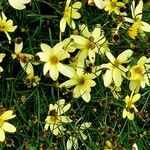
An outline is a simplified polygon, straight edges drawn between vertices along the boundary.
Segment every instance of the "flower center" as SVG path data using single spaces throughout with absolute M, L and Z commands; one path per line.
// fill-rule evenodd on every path
M 50 122 L 56 122 L 57 118 L 58 120 L 58 115 L 56 110 L 52 110 L 49 112 L 50 118 Z
M 58 63 L 59 61 L 57 57 L 55 56 L 51 56 L 50 59 L 51 64 L 55 64 L 54 65 Z
M 137 67 L 136 69 L 135 67 L 135 73 L 139 74 L 143 74 L 143 69 L 141 67 Z
M 120 64 L 120 62 L 116 59 L 115 58 L 114 64 L 117 68 Z
M 85 78 L 82 77 L 78 79 L 78 83 L 81 85 L 83 85 L 85 82 Z

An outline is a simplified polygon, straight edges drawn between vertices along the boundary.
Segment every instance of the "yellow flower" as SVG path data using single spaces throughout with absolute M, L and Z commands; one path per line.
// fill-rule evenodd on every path
M 60 85 L 60 88 L 64 87 L 69 88 L 75 86 L 75 88 L 73 90 L 73 96 L 74 98 L 78 98 L 78 97 L 82 96 L 83 100 L 86 100 L 84 101 L 89 102 L 91 98 L 90 91 L 91 91 L 91 87 L 95 86 L 96 85 L 95 81 L 92 80 L 96 77 L 96 76 L 92 74 L 86 74 L 80 70 L 80 71 L 77 70 L 76 72 L 75 70 L 71 78 L 71 79 L 65 82 Z
M 57 44 L 52 48 L 48 45 L 43 43 L 41 44 L 41 48 L 43 52 L 40 52 L 36 54 L 41 58 L 39 59 L 43 62 L 45 62 L 43 69 L 43 74 L 46 75 L 46 74 L 49 70 L 49 76 L 55 81 L 56 81 L 59 75 L 59 72 L 68 77 L 72 76 L 72 68 L 68 66 L 61 63 L 60 61 L 61 61 L 65 59 L 70 57 L 68 53 L 68 52 L 65 51 L 61 48 L 63 47 L 60 47 L 59 43 Z
M 79 35 L 72 35 L 71 38 L 74 39 L 74 42 L 77 49 L 81 49 L 80 50 L 76 56 L 76 59 L 77 57 L 79 63 L 84 63 L 84 61 L 87 57 L 88 56 L 90 61 L 93 63 L 95 62 L 95 53 L 102 54 L 103 54 L 108 51 L 109 51 L 108 44 L 108 42 L 105 37 L 104 34 L 103 30 L 101 30 L 101 26 L 98 23 L 92 32 L 89 32 L 88 27 L 84 24 L 79 26 L 81 32 L 81 36 Z
M 108 140 L 106 140 L 105 143 L 104 150 L 113 150 L 113 148 L 112 143 Z
M 20 62 L 21 67 L 28 73 L 26 74 L 32 74 L 33 66 L 31 62 L 32 58 L 33 60 L 33 55 L 24 53 L 21 52 L 23 48 L 23 42 L 21 38 L 16 38 L 15 43 L 15 48 L 14 52 L 16 52 L 12 54 L 12 58 L 14 59 L 18 59 Z
M 64 32 L 66 27 L 66 23 L 71 27 L 69 28 L 75 29 L 76 25 L 75 27 L 75 23 L 73 19 L 79 19 L 81 17 L 80 13 L 76 12 L 81 8 L 82 3 L 78 1 L 73 4 L 70 6 L 69 7 L 71 0 L 67 0 L 66 3 L 65 9 L 64 11 L 64 15 L 60 22 L 60 28 L 61 32 Z
M 126 50 L 123 52 L 116 58 L 109 52 L 106 52 L 106 55 L 110 62 L 111 63 L 103 64 L 102 63 L 101 68 L 107 68 L 107 70 L 105 74 L 104 75 L 104 79 L 103 77 L 105 87 L 108 87 L 113 81 L 115 85 L 115 86 L 120 87 L 123 80 L 123 76 L 125 76 L 125 73 L 129 70 L 123 66 L 121 65 L 129 62 L 128 58 L 132 55 L 133 52 L 130 50 Z
M 16 130 L 15 126 L 14 126 L 6 121 L 9 120 L 15 117 L 17 115 L 13 115 L 13 111 L 11 110 L 7 110 L 9 111 L 6 111 L 1 114 L 0 115 L 0 140 L 2 143 L 5 139 L 5 132 L 9 132 L 12 133 L 16 132 Z
M 17 27 L 18 26 L 13 26 L 13 21 L 9 19 L 8 21 L 7 18 L 3 12 L 2 11 L 0 18 L 0 32 L 4 32 L 6 35 L 8 39 L 10 45 L 11 41 L 11 38 L 9 34 L 7 33 L 10 32 L 14 32 Z
M 105 8 L 104 7 L 105 11 L 108 11 L 109 12 L 109 16 L 114 10 L 115 13 L 119 15 L 120 13 L 120 9 L 121 7 L 125 7 L 125 3 L 121 2 L 118 2 L 118 0 L 104 0 L 104 4 Z
M 25 4 L 27 4 L 31 2 L 31 0 L 8 0 L 9 4 L 14 8 L 18 10 L 21 10 L 26 8 Z
M 128 33 L 131 38 L 135 39 L 135 38 L 137 35 L 136 30 L 138 30 L 138 32 L 143 33 L 140 31 L 149 32 L 150 32 L 150 25 L 147 23 L 143 21 L 142 20 L 142 16 L 143 12 L 142 14 L 143 6 L 143 2 L 144 1 L 140 0 L 137 6 L 135 8 L 135 1 L 133 0 L 131 7 L 132 18 L 134 19 L 132 19 L 127 17 L 125 17 L 125 21 L 131 23 L 133 23 L 133 25 L 129 28 Z
M 74 132 L 74 134 L 69 137 L 67 141 L 67 150 L 72 150 L 72 146 L 74 149 L 75 150 L 79 149 L 78 148 L 78 139 L 81 139 L 86 140 L 87 138 L 87 136 L 83 133 L 85 129 L 90 127 L 91 125 L 91 123 L 89 122 L 86 122 L 82 123 L 80 127 L 75 127 Z
M 47 130 L 48 130 L 49 126 L 50 128 L 50 129 L 54 135 L 62 134 L 64 129 L 63 127 L 63 123 L 68 123 L 72 121 L 68 116 L 65 115 L 67 114 L 63 115 L 63 114 L 67 112 L 70 109 L 71 105 L 69 102 L 66 106 L 65 104 L 65 100 L 63 99 L 59 100 L 54 105 L 52 104 L 49 105 L 49 110 L 48 115 L 45 120 L 46 123 L 44 129 Z
M 129 120 L 133 120 L 134 118 L 134 112 L 138 112 L 138 111 L 134 104 L 138 99 L 139 101 L 139 99 L 141 95 L 139 94 L 132 95 L 134 94 L 134 91 L 133 91 L 130 96 L 129 98 L 128 94 L 125 99 L 126 106 L 125 107 L 123 110 L 122 116 L 124 117 L 122 118 L 126 118 L 126 116 Z
M 118 100 L 120 96 L 118 92 L 122 91 L 121 90 L 121 87 L 118 87 L 111 83 L 111 85 L 107 87 L 110 88 L 111 91 L 115 99 L 116 98 Z
M 137 65 L 132 66 L 129 71 L 128 73 L 129 75 L 128 74 L 128 79 L 131 80 L 129 86 L 130 90 L 133 91 L 135 90 L 135 92 L 138 92 L 140 87 L 144 88 L 146 84 L 149 85 L 150 85 L 149 81 L 150 75 L 150 73 L 147 71 L 150 69 L 150 65 L 148 65 L 150 62 L 150 58 L 148 59 L 144 56 L 142 56 L 139 60 L 137 64 Z
M 0 53 L 0 61 L 1 63 L 6 54 L 2 53 Z M 3 69 L 0 65 L 0 73 L 3 72 Z

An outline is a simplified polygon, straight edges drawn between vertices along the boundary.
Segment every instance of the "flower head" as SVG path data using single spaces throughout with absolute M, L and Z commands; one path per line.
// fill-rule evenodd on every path
M 61 32 L 64 32 L 66 27 L 66 23 L 67 24 L 71 27 L 69 28 L 75 29 L 76 25 L 75 27 L 75 23 L 73 19 L 79 19 L 81 17 L 80 13 L 76 12 L 81 8 L 82 3 L 78 1 L 73 4 L 70 6 L 70 4 L 71 0 L 67 0 L 66 3 L 66 4 L 63 17 L 60 22 L 60 28 Z
M 109 12 L 109 16 L 113 11 L 117 14 L 120 14 L 121 13 L 120 10 L 121 7 L 125 7 L 125 3 L 121 2 L 118 2 L 118 0 L 104 0 L 104 4 L 105 8 L 104 6 L 105 11 L 108 11 Z
M 72 68 L 60 62 L 63 60 L 70 57 L 70 55 L 65 50 L 60 47 L 59 43 L 57 44 L 52 48 L 48 45 L 43 43 L 41 44 L 41 48 L 43 52 L 40 52 L 36 54 L 41 58 L 39 59 L 43 62 L 45 62 L 43 69 L 43 73 L 45 76 L 48 71 L 50 76 L 54 81 L 57 80 L 58 76 L 59 76 L 59 72 L 66 76 L 70 77 L 72 74 Z
M 15 43 L 15 48 L 14 52 L 16 52 L 12 54 L 12 58 L 15 59 L 19 60 L 20 62 L 20 64 L 23 70 L 26 70 L 24 71 L 28 73 L 26 74 L 32 74 L 33 72 L 33 66 L 31 62 L 32 58 L 33 60 L 33 55 L 24 53 L 22 53 L 23 46 L 23 42 L 21 38 L 16 38 Z
M 49 126 L 50 128 L 50 129 L 54 135 L 62 134 L 64 129 L 63 127 L 63 123 L 68 123 L 72 121 L 68 116 L 64 115 L 63 114 L 67 112 L 70 109 L 71 105 L 69 102 L 66 106 L 65 104 L 65 100 L 63 99 L 59 100 L 54 105 L 52 104 L 49 105 L 49 110 L 48 115 L 45 120 L 46 123 L 44 129 L 47 130 L 48 130 Z
M 82 96 L 83 100 L 86 100 L 84 101 L 89 102 L 91 98 L 90 91 L 91 93 L 91 87 L 95 86 L 96 84 L 94 80 L 92 79 L 96 78 L 96 76 L 92 74 L 87 74 L 81 71 L 77 71 L 79 70 L 75 71 L 74 69 L 74 72 L 71 78 L 69 78 L 71 79 L 65 82 L 60 85 L 60 88 L 64 87 L 69 88 L 75 86 L 75 88 L 73 90 L 73 96 L 74 98 L 78 98 L 78 97 Z
M 134 104 L 138 99 L 139 101 L 139 99 L 141 95 L 139 94 L 132 95 L 135 93 L 133 91 L 130 96 L 129 98 L 128 94 L 125 99 L 125 103 L 126 103 L 124 110 L 123 108 L 123 113 L 122 114 L 123 118 L 127 118 L 126 117 L 130 120 L 133 120 L 134 118 L 134 112 L 138 112 L 138 111 L 135 106 Z
M 102 64 L 101 67 L 102 68 L 107 68 L 107 70 L 105 74 L 104 75 L 104 79 L 103 77 L 105 87 L 108 87 L 112 82 L 113 81 L 115 85 L 115 86 L 120 87 L 123 80 L 123 76 L 125 76 L 125 72 L 126 72 L 129 70 L 122 65 L 123 64 L 127 63 L 129 62 L 128 58 L 132 55 L 133 52 L 130 50 L 126 50 L 123 52 L 116 58 L 109 52 L 106 53 L 107 58 L 109 59 L 110 63 L 106 64 Z
M 125 17 L 125 21 L 130 23 L 134 23 L 133 24 L 128 30 L 128 34 L 132 39 L 136 39 L 135 38 L 137 35 L 137 33 L 141 33 L 141 35 L 143 31 L 146 32 L 150 32 L 150 25 L 147 23 L 143 21 L 142 20 L 142 16 L 143 12 L 142 14 L 143 6 L 143 2 L 144 1 L 140 0 L 137 6 L 135 8 L 135 0 L 133 0 L 131 7 L 132 19 L 127 17 Z
M 128 73 L 129 75 L 128 74 L 128 79 L 131 80 L 130 83 L 129 87 L 131 91 L 134 91 L 135 89 L 135 92 L 138 92 L 140 87 L 144 88 L 146 84 L 149 85 L 150 85 L 149 81 L 150 75 L 150 73 L 147 71 L 150 69 L 150 65 L 145 65 L 150 63 L 150 58 L 148 59 L 144 56 L 142 56 L 139 60 L 137 64 L 137 65 L 132 66 L 130 69 Z
M 0 18 L 0 32 L 4 32 L 6 35 L 8 39 L 9 43 L 11 43 L 11 38 L 9 34 L 7 33 L 10 32 L 14 32 L 17 27 L 18 26 L 13 26 L 13 21 L 9 19 L 8 21 L 7 18 L 3 12 L 2 11 Z
M 13 111 L 12 110 L 8 110 L 6 111 L 1 114 L 0 115 L 0 140 L 2 143 L 5 139 L 5 132 L 9 132 L 12 133 L 16 132 L 16 130 L 15 126 L 14 126 L 6 121 L 9 120 L 15 117 L 17 115 L 13 115 Z
M 93 31 L 91 32 L 89 31 L 87 26 L 84 24 L 83 24 L 79 26 L 80 32 L 81 35 L 72 35 L 71 38 L 73 39 L 77 49 L 80 49 L 77 55 L 76 56 L 78 60 L 79 63 L 83 63 L 84 61 L 87 57 L 88 56 L 90 61 L 93 63 L 95 62 L 96 53 L 100 54 L 104 54 L 105 52 L 109 51 L 108 44 L 108 42 L 105 37 L 104 34 L 103 30 L 101 28 L 100 24 L 97 24 Z

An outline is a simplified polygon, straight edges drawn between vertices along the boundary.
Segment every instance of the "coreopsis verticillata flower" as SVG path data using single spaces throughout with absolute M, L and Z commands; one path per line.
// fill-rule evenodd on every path
M 142 16 L 143 12 L 142 14 L 143 6 L 143 2 L 144 1 L 140 0 L 137 6 L 135 8 L 135 1 L 133 0 L 131 7 L 132 18 L 134 19 L 132 19 L 127 17 L 125 17 L 125 21 L 130 23 L 134 23 L 133 24 L 128 30 L 128 34 L 132 39 L 136 39 L 134 38 L 139 34 L 137 33 L 142 33 L 143 31 L 146 32 L 150 32 L 150 25 L 147 23 L 143 21 L 142 20 Z
M 72 150 L 73 147 L 74 149 L 75 150 L 79 149 L 78 148 L 78 139 L 86 140 L 87 138 L 87 136 L 83 133 L 85 129 L 90 127 L 91 125 L 91 123 L 89 122 L 86 122 L 82 123 L 80 127 L 75 127 L 74 132 L 68 139 L 67 142 L 67 150 Z
M 62 48 L 64 47 L 61 47 L 59 43 L 57 44 L 52 48 L 48 45 L 43 43 L 40 45 L 43 52 L 38 52 L 37 55 L 41 58 L 39 59 L 43 62 L 45 62 L 43 69 L 43 73 L 45 76 L 47 72 L 49 72 L 49 76 L 55 81 L 58 79 L 59 73 L 59 72 L 68 77 L 72 76 L 72 70 L 74 70 L 70 67 L 60 62 L 61 61 L 65 59 L 70 57 L 70 55 Z
M 138 99 L 139 101 L 139 99 L 141 95 L 138 93 L 134 95 L 133 96 L 134 92 L 135 91 L 133 91 L 130 96 L 129 98 L 128 94 L 125 98 L 125 102 L 126 104 L 124 109 L 123 110 L 122 117 L 125 118 L 127 117 L 129 120 L 133 120 L 134 118 L 134 112 L 138 112 L 138 111 L 134 104 Z
M 81 16 L 79 12 L 77 12 L 81 7 L 82 3 L 78 1 L 73 4 L 72 3 L 70 7 L 71 0 L 67 0 L 66 2 L 65 9 L 63 13 L 64 14 L 63 17 L 60 22 L 60 28 L 61 32 L 64 32 L 66 27 L 66 23 L 67 24 L 71 27 L 69 28 L 75 29 L 76 26 L 74 20 L 72 19 L 79 19 Z
M 67 115 L 63 113 L 65 113 L 70 109 L 71 105 L 70 103 L 69 103 L 65 105 L 65 100 L 63 99 L 61 99 L 57 101 L 54 105 L 52 104 L 49 105 L 49 108 L 48 115 L 45 120 L 46 123 L 44 129 L 47 130 L 48 130 L 49 126 L 51 131 L 54 135 L 64 134 L 63 133 L 64 129 L 65 130 L 63 126 L 63 123 L 70 123 L 72 120 L 67 116 L 65 116 Z
M 0 32 L 4 32 L 6 35 L 10 45 L 11 41 L 11 38 L 9 34 L 7 33 L 10 32 L 14 32 L 16 30 L 17 26 L 13 26 L 13 21 L 9 19 L 8 21 L 7 18 L 3 12 L 2 11 L 0 18 Z
M 24 53 L 21 52 L 23 48 L 23 42 L 21 38 L 16 38 L 15 43 L 15 48 L 14 52 L 16 52 L 12 54 L 12 58 L 15 59 L 19 60 L 20 62 L 21 67 L 27 72 L 28 72 L 29 75 L 31 73 L 32 74 L 33 67 L 31 61 L 33 59 L 33 55 Z
M 150 58 L 147 59 L 145 56 L 142 56 L 138 61 L 137 65 L 132 66 L 129 70 L 128 74 L 128 78 L 130 81 L 129 87 L 131 91 L 133 91 L 138 92 L 141 86 L 143 88 L 147 85 L 145 84 L 150 85 L 150 72 L 149 74 L 150 66 Z
M 125 2 L 121 2 L 119 1 L 118 3 L 118 0 L 104 0 L 104 7 L 105 5 L 104 10 L 107 11 L 108 11 L 109 15 L 114 11 L 118 16 L 121 12 L 120 13 L 120 8 L 125 7 Z
M 33 86 L 34 87 L 38 85 L 39 85 L 39 81 L 42 80 L 38 77 L 40 76 L 36 76 L 34 75 L 34 71 L 33 67 L 28 68 L 27 70 L 25 70 L 27 74 L 26 80 L 25 83 L 25 85 L 26 83 L 28 87 L 32 87 Z
M 77 70 L 79 69 L 75 70 L 74 71 L 72 77 L 70 78 L 71 79 L 65 82 L 60 85 L 60 88 L 64 87 L 69 88 L 75 86 L 75 88 L 73 90 L 73 97 L 75 98 L 79 98 L 80 96 L 82 97 L 84 101 L 89 102 L 91 98 L 90 91 L 91 93 L 91 87 L 93 87 L 97 84 L 96 83 L 93 79 L 97 77 L 96 76 L 92 74 L 89 74 L 85 73 L 81 70 Z
M 4 57 L 5 57 L 6 54 L 4 53 L 0 53 L 0 64 L 2 62 Z M 3 69 L 0 65 L 0 73 L 3 72 Z
M 17 115 L 13 115 L 13 111 L 12 110 L 8 110 L 4 112 L 1 113 L 3 114 L 0 114 L 0 142 L 3 142 L 5 139 L 5 132 L 9 132 L 12 133 L 16 132 L 16 130 L 15 126 L 14 126 L 6 121 L 9 120 L 15 117 Z
M 105 68 L 107 69 L 105 74 L 103 78 L 105 87 L 108 87 L 113 81 L 115 85 L 115 86 L 120 87 L 122 83 L 123 79 L 123 76 L 125 76 L 125 73 L 129 70 L 122 65 L 123 64 L 125 64 L 129 62 L 129 59 L 133 52 L 131 51 L 133 50 L 126 50 L 124 51 L 120 54 L 119 54 L 117 58 L 114 57 L 110 52 L 106 52 L 106 55 L 110 62 L 111 63 L 103 64 L 102 63 L 101 68 Z
M 121 91 L 121 87 L 120 86 L 118 87 L 111 83 L 108 87 L 109 88 L 110 88 L 112 95 L 113 93 L 114 98 L 116 98 L 118 100 L 120 96 L 119 92 Z
M 106 140 L 105 143 L 104 150 L 113 150 L 113 146 L 112 143 L 108 140 Z
M 75 56 L 78 58 L 78 62 L 83 64 L 85 59 L 86 59 L 88 55 L 90 61 L 93 63 L 95 62 L 95 55 L 96 53 L 100 54 L 104 54 L 105 52 L 109 51 L 108 44 L 108 42 L 105 37 L 104 34 L 103 30 L 102 30 L 100 25 L 98 23 L 92 32 L 89 32 L 88 27 L 84 24 L 82 25 L 80 25 L 79 28 L 81 32 L 80 35 L 72 35 L 71 38 L 73 39 L 77 49 L 80 49 L 77 55 Z
M 8 0 L 9 4 L 14 8 L 18 10 L 21 10 L 26 8 L 25 4 L 27 4 L 31 2 L 31 0 Z

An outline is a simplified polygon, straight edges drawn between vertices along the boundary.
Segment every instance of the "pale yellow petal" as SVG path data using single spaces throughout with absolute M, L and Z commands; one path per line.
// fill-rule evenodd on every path
M 150 24 L 149 24 L 145 22 L 141 21 L 141 24 L 143 25 L 140 26 L 142 30 L 146 32 L 150 32 Z
M 0 117 L 2 120 L 8 120 L 13 118 L 17 115 L 13 115 L 13 111 L 11 110 L 7 110 L 9 111 L 5 111 Z
M 114 67 L 113 74 L 113 78 L 114 82 L 117 87 L 121 86 L 122 80 L 123 80 L 121 75 L 121 71 L 119 69 L 115 68 Z
M 1 128 L 5 131 L 12 133 L 16 132 L 16 127 L 11 124 L 7 122 L 4 122 Z
M 75 2 L 72 6 L 72 8 L 76 9 L 80 9 L 82 5 L 82 3 L 78 1 L 79 2 Z
M 104 79 L 103 77 L 104 82 L 104 86 L 107 87 L 111 84 L 112 80 L 112 70 L 107 70 L 105 74 L 104 75 Z
M 144 1 L 140 0 L 134 11 L 134 13 L 135 17 L 136 17 L 141 20 L 142 18 L 142 14 L 143 6 L 143 2 Z
M 18 54 L 22 51 L 23 47 L 23 42 L 22 42 L 19 44 L 15 43 L 15 53 Z
M 71 78 L 73 76 L 74 72 L 74 70 L 70 67 L 66 65 L 61 64 L 60 62 L 58 65 L 58 68 L 59 72 L 63 74 L 63 75 Z
M 112 63 L 114 64 L 115 59 L 116 60 L 114 56 L 109 52 L 106 52 L 106 55 L 107 57 L 111 62 Z
M 85 100 L 85 102 L 89 102 L 91 98 L 91 95 L 89 91 L 87 91 L 89 90 L 85 91 L 82 95 L 83 100 Z
M 127 114 L 127 112 L 125 108 L 123 110 L 122 117 L 125 118 L 126 118 Z
M 0 142 L 3 142 L 5 139 L 5 133 L 0 127 Z
M 50 77 L 55 81 L 57 80 L 59 75 L 59 71 L 58 71 L 57 67 L 53 66 L 51 66 L 49 73 Z
M 51 66 L 49 62 L 48 62 L 44 64 L 43 70 L 43 74 L 46 75 L 46 73 L 50 70 Z
M 139 94 L 135 94 L 132 99 L 132 101 L 133 103 L 137 101 L 137 99 L 138 101 L 141 95 Z
M 70 123 L 72 121 L 69 117 L 65 116 L 59 116 L 58 120 L 59 119 L 62 123 Z
M 60 28 L 61 32 L 64 32 L 66 27 L 66 19 L 63 17 L 60 22 Z
M 72 19 L 79 19 L 81 16 L 82 15 L 78 12 L 74 11 L 72 14 Z
M 77 81 L 73 79 L 69 80 L 63 83 L 59 86 L 60 88 L 65 87 L 69 88 L 77 84 Z
M 0 53 L 0 62 L 2 62 L 3 58 L 7 55 L 4 53 Z
M 105 6 L 104 0 L 94 0 L 95 5 L 100 9 L 103 9 Z
M 41 48 L 44 53 L 49 53 L 49 51 L 52 51 L 52 48 L 48 45 L 44 43 L 41 43 L 40 48 L 41 46 Z
M 117 60 L 119 60 L 120 63 L 127 63 L 129 58 L 133 53 L 133 51 L 131 50 L 126 50 L 124 51 L 120 54 L 118 55 Z
M 73 97 L 76 98 L 80 97 L 81 96 L 80 91 L 80 86 L 78 84 L 73 90 Z

